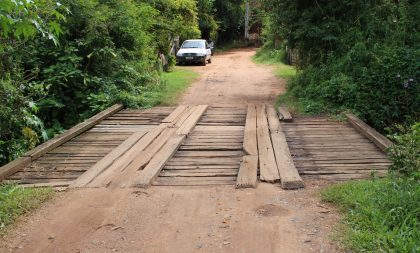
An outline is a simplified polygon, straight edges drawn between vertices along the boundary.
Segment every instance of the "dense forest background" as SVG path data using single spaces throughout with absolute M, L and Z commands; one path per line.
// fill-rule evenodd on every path
M 97 112 L 117 102 L 121 102 L 130 107 L 142 107 L 153 106 L 155 102 L 150 96 L 150 91 L 162 89 L 165 85 L 161 77 L 161 64 L 157 55 L 161 52 L 166 54 L 170 64 L 174 65 L 174 58 L 169 53 L 174 39 L 203 38 L 214 41 L 230 41 L 242 36 L 243 2 L 236 0 L 227 1 L 215 0 L 109 0 L 46 0 L 22 1 L 2 0 L 0 4 L 0 148 L 0 165 L 12 160 L 26 151 Z

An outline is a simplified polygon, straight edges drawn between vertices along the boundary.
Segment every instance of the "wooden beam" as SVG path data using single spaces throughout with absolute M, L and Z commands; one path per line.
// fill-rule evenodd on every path
M 286 138 L 283 132 L 274 107 L 270 106 L 267 109 L 267 113 L 270 131 L 272 144 L 274 150 L 276 161 L 277 167 L 280 175 L 281 185 L 283 189 L 294 189 L 303 188 L 304 184 L 302 179 L 299 174 L 295 166 L 289 150 Z
M 4 180 L 5 179 L 9 176 L 17 172 L 27 166 L 31 163 L 31 158 L 29 157 L 20 157 L 5 165 L 1 167 L 0 168 L 0 181 Z
M 145 149 L 167 128 L 167 123 L 162 123 L 142 137 L 141 141 L 138 142 L 134 145 L 128 150 L 106 169 L 103 173 L 99 175 L 95 178 L 90 183 L 85 186 L 89 187 L 102 187 L 106 186 L 110 183 L 113 178 L 118 177 L 121 172 Z
M 177 131 L 177 134 L 180 135 L 184 135 L 189 134 L 199 120 L 207 109 L 208 107 L 208 105 L 198 105 L 200 106 L 196 106 L 194 110 L 188 118 L 186 119 L 185 123 L 182 124 Z
M 140 140 L 147 132 L 138 132 L 133 134 L 117 147 L 90 168 L 76 180 L 72 183 L 70 187 L 73 188 L 78 187 L 82 187 L 89 183 L 96 177 L 110 166 L 116 160 L 126 152 Z
M 276 182 L 280 180 L 279 172 L 278 171 L 274 153 L 272 145 L 266 117 L 265 105 L 256 105 L 257 117 L 257 131 L 258 151 L 259 157 L 260 179 L 264 181 L 272 183 Z
M 252 155 L 254 156 L 248 155 L 250 156 L 244 156 L 239 169 L 238 176 L 237 174 L 236 188 L 255 188 L 257 184 L 257 180 L 258 160 L 258 156 L 256 155 Z
M 244 133 L 243 146 L 244 151 L 249 155 L 253 155 L 254 156 L 258 155 L 257 136 L 257 119 L 256 106 L 252 104 L 248 105 L 247 112 L 245 127 Z
M 180 105 L 168 116 L 163 120 L 162 119 L 162 123 L 174 123 L 179 116 L 186 110 L 190 107 L 186 105 Z
M 186 137 L 186 135 L 179 135 L 171 138 L 153 158 L 145 168 L 145 169 L 141 171 L 139 175 L 135 181 L 133 186 L 145 188 L 151 185 L 152 181 L 157 177 L 164 166 L 165 166 L 166 162 L 170 160 L 175 153 L 182 142 Z
M 75 137 L 86 131 L 94 126 L 102 120 L 119 111 L 124 107 L 122 104 L 116 104 L 92 117 L 60 134 L 46 142 L 29 151 L 23 156 L 27 156 L 34 160 L 38 158 Z
M 386 152 L 389 147 L 393 145 L 393 143 L 387 138 L 368 125 L 364 122 L 354 115 L 350 113 L 347 113 L 346 116 L 350 124 L 356 129 L 364 136 L 370 140 L 378 147 L 383 151 Z
M 280 106 L 278 109 L 279 113 L 279 117 L 280 121 L 291 122 L 293 121 L 292 115 L 290 113 L 287 107 L 285 106 Z

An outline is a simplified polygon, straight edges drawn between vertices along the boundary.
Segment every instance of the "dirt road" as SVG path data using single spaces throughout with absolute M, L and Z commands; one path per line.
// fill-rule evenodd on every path
M 209 64 L 205 67 L 199 66 L 188 67 L 201 74 L 200 79 L 189 88 L 181 101 L 184 104 L 215 104 L 219 103 L 228 104 L 265 103 L 274 103 L 277 96 L 285 91 L 285 81 L 277 78 L 273 74 L 271 68 L 256 65 L 252 61 L 252 57 L 255 53 L 255 50 L 247 49 L 243 49 L 219 54 L 213 58 L 213 63 Z
M 306 182 L 307 186 L 304 190 L 292 191 L 284 191 L 277 185 L 260 183 L 256 189 L 235 190 L 234 186 L 190 187 L 152 187 L 146 190 L 134 189 L 86 189 L 70 190 L 60 194 L 34 213 L 23 218 L 0 244 L 0 252 L 204 252 L 239 252 L 243 253 L 276 252 L 336 252 L 336 248 L 329 240 L 328 234 L 337 217 L 334 211 L 320 204 L 316 193 L 322 182 Z M 198 104 L 264 102 L 274 102 L 276 95 L 284 90 L 283 81 L 276 79 L 268 67 L 254 65 L 250 59 L 254 51 L 245 50 L 231 52 L 215 57 L 212 64 L 205 67 L 190 67 L 201 73 L 201 79 L 190 88 L 181 103 Z

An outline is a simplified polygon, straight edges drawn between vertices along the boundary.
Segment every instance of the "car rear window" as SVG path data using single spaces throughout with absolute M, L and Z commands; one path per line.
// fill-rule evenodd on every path
M 205 48 L 205 45 L 203 41 L 186 41 L 182 44 L 181 48 Z

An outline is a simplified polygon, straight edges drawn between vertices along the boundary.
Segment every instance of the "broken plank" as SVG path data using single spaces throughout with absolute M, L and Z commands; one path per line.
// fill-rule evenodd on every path
M 158 175 L 164 166 L 167 161 L 173 156 L 182 142 L 186 137 L 185 135 L 173 136 L 152 159 L 146 167 L 141 171 L 139 175 L 134 182 L 134 186 L 145 188 L 149 186 L 152 182 Z
M 240 165 L 239 171 L 237 177 L 236 184 L 236 188 L 255 188 L 257 183 L 258 158 L 258 157 L 259 156 L 256 155 L 252 156 L 244 156 L 242 161 Z
M 289 111 L 287 107 L 285 106 L 280 106 L 278 109 L 279 114 L 278 115 L 280 120 L 283 121 L 288 122 L 292 122 L 293 120 L 292 116 Z
M 285 135 L 282 131 L 281 126 L 276 114 L 274 107 L 268 106 L 267 110 L 267 114 L 269 125 L 271 137 L 272 144 L 274 151 L 278 170 L 280 177 L 282 189 L 296 189 L 304 187 L 304 183 L 297 170 L 293 162 L 287 143 Z

